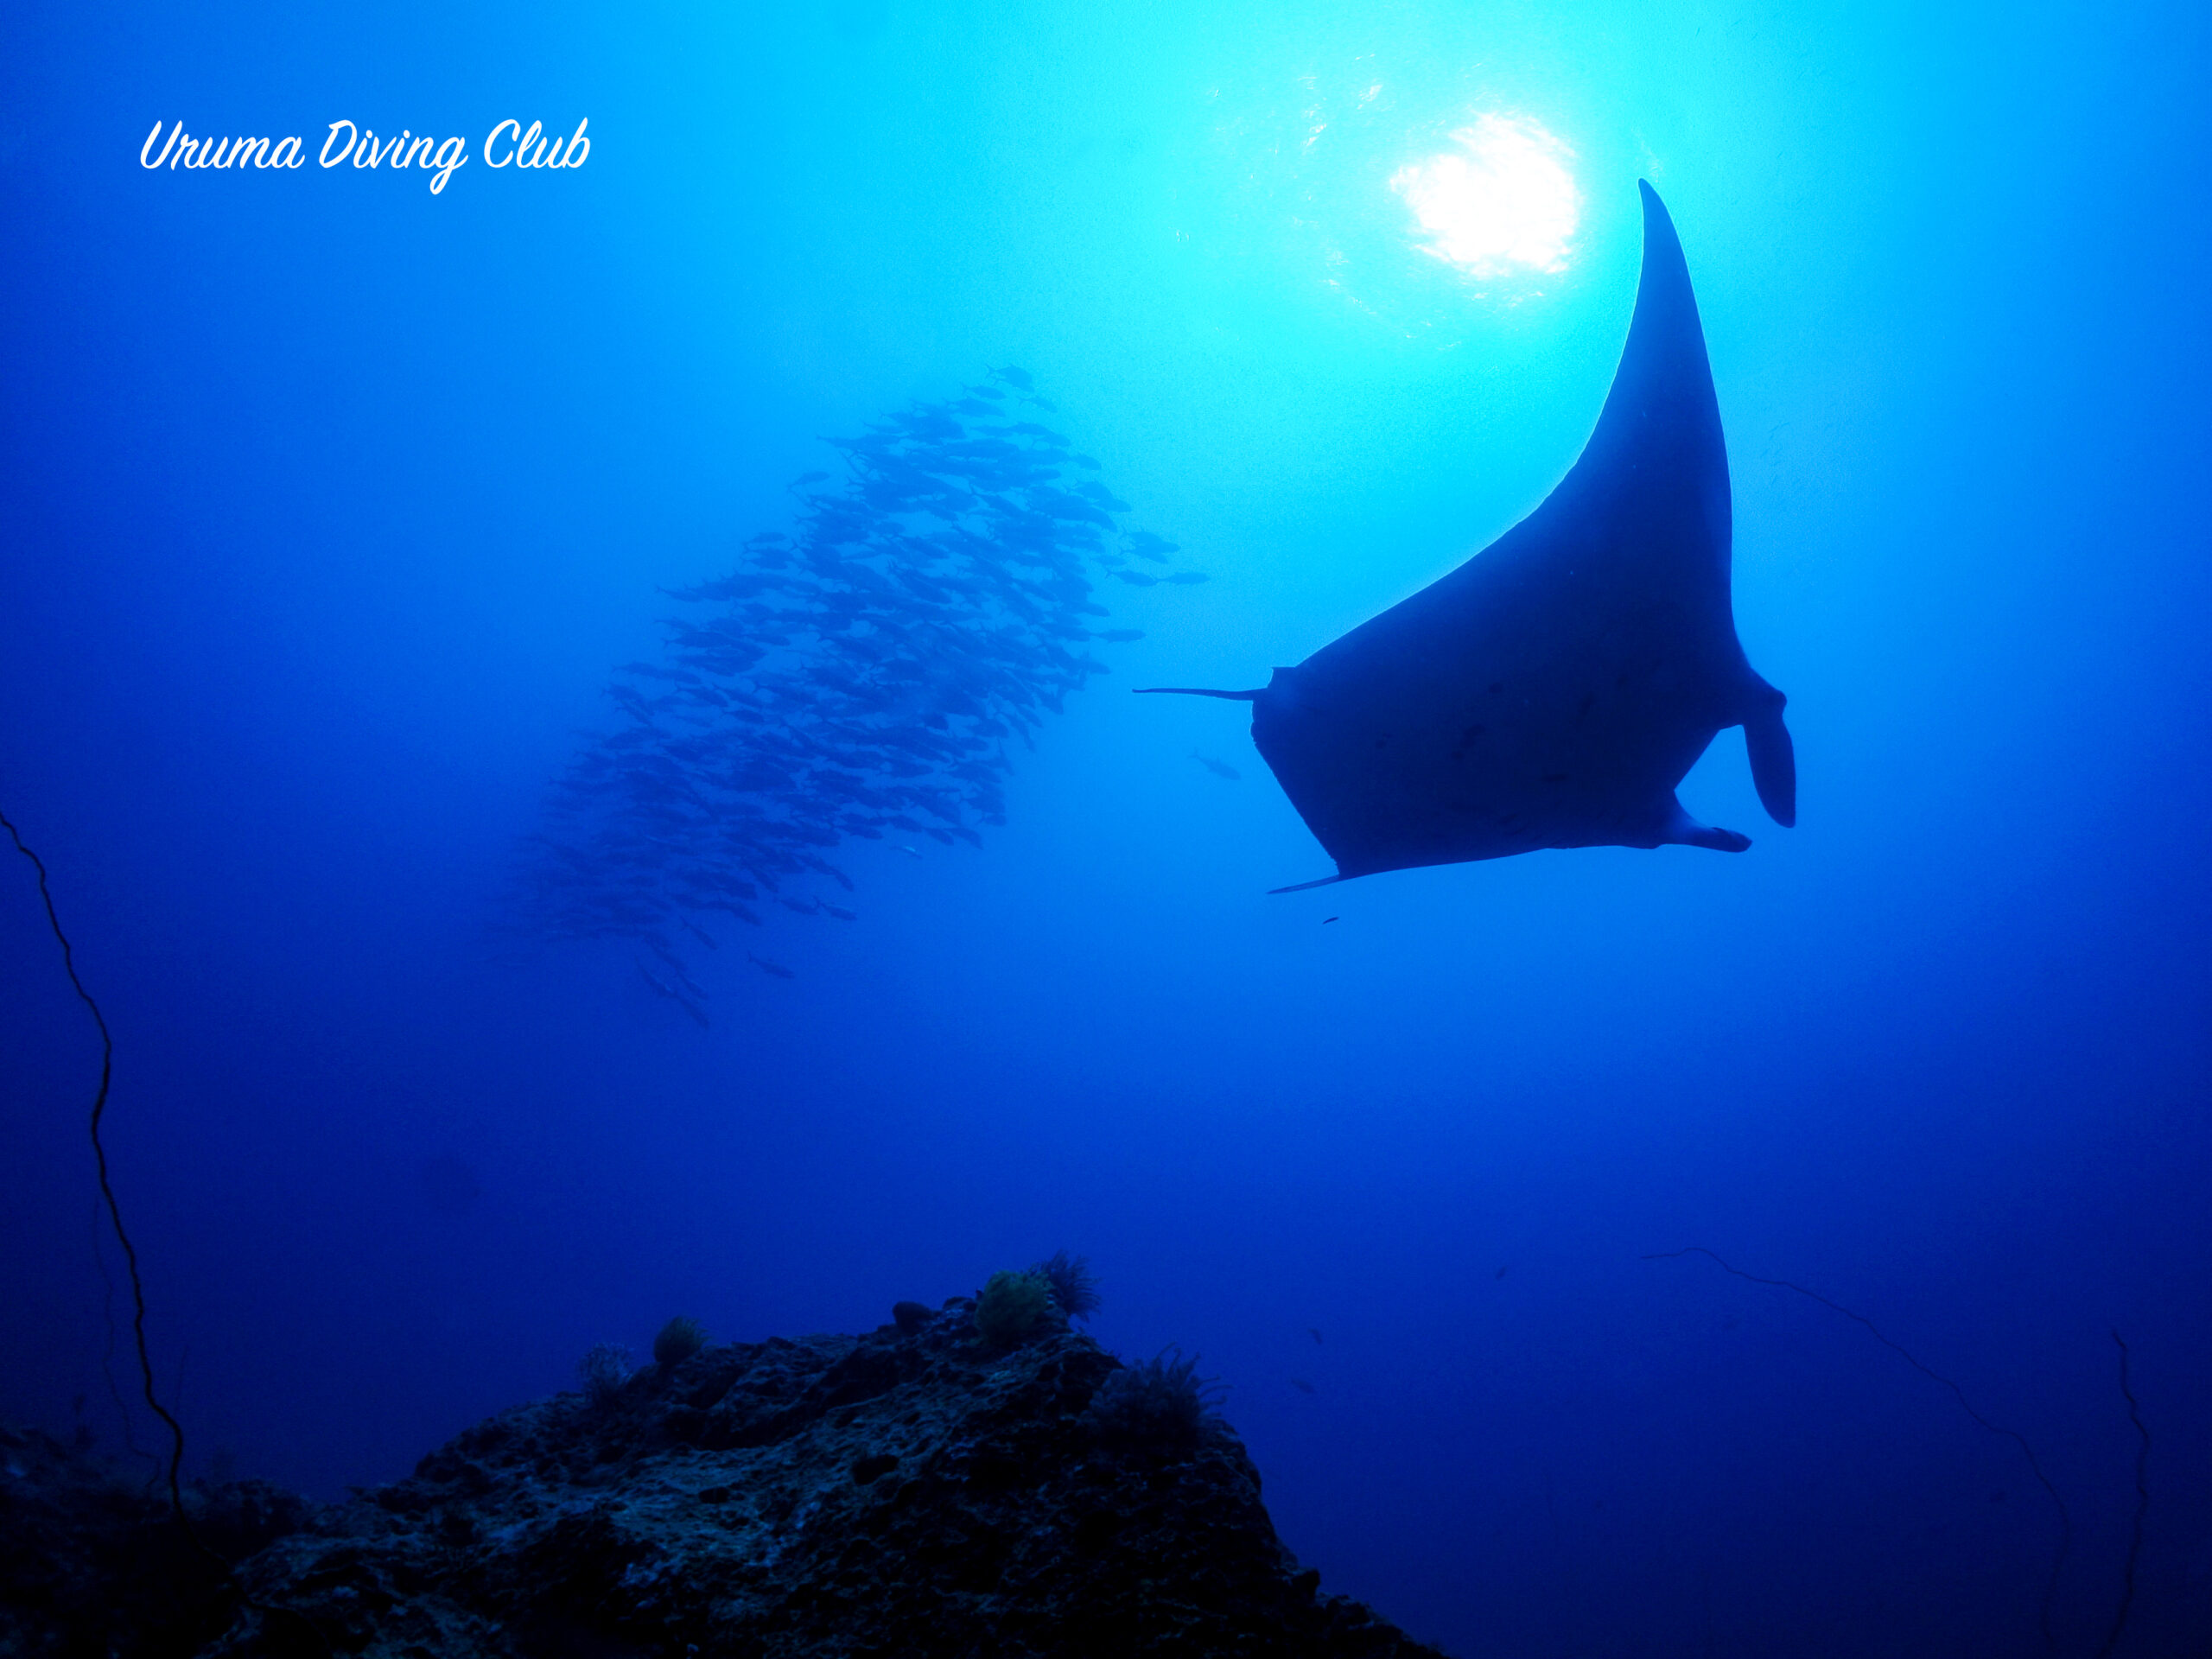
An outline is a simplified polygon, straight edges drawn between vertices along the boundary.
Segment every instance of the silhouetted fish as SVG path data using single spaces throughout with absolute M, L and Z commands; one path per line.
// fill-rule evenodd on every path
M 1228 781 L 1239 781 L 1242 776 L 1236 769 L 1224 762 L 1193 750 L 1189 757 L 1197 761 L 1216 776 Z
M 635 963 L 639 974 L 655 992 L 676 1003 L 704 1028 L 710 1028 L 710 1020 L 702 1007 L 690 998 L 655 976 L 640 963 Z

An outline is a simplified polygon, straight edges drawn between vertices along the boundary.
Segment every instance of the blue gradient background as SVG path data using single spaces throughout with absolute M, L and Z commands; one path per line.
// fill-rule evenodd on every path
M 476 1416 L 568 1385 L 582 1349 L 694 1312 L 721 1338 L 863 1327 L 1064 1246 L 1090 1255 L 1109 1297 L 1096 1333 L 1131 1357 L 1179 1341 L 1224 1379 L 1286 1541 L 1343 1591 L 1459 1655 L 2012 1655 L 2031 1651 L 2053 1517 L 2014 1449 L 1847 1319 L 1661 1251 L 1695 1243 L 1853 1306 L 2035 1443 L 2075 1514 L 2060 1650 L 2092 1652 L 2118 1598 L 2134 1456 L 2107 1327 L 2126 1334 L 2156 1452 L 2132 1655 L 2204 1654 L 2212 1624 L 2208 661 L 2208 14 L 2184 5 L 986 3 L 776 6 L 10 7 L 0 30 L 0 803 L 40 851 L 119 1047 L 110 1145 L 194 1454 L 325 1494 L 389 1478 Z M 665 586 L 720 574 L 835 435 L 1005 362 L 1030 369 L 1116 489 L 1214 581 L 1113 603 L 1147 632 L 1017 760 L 1008 823 L 978 852 L 856 852 L 859 923 L 779 920 L 700 963 L 717 1023 L 702 1034 L 607 950 L 505 957 L 488 933 L 505 871 L 619 664 L 652 651 Z M 1251 684 L 1447 569 L 1539 501 L 1576 454 L 1606 387 L 1633 296 L 1639 174 L 1667 197 L 1697 280 L 1736 476 L 1738 618 L 1752 662 L 1789 695 L 1802 772 L 1801 828 L 1766 824 L 1730 732 L 1684 786 L 1693 812 L 1754 834 L 1750 854 L 1562 852 L 1263 898 L 1327 868 L 1225 704 L 1129 698 L 1135 683 Z M 17 860 L 0 905 L 0 1414 L 66 1427 L 75 1394 L 112 1446 L 86 1107 L 98 1055 Z M 1588 211 L 1573 270 L 1517 307 L 1454 297 L 1361 179 L 1412 157 L 1347 141 L 1316 189 L 1270 147 L 1301 99 L 1373 73 L 1417 106 L 1529 114 L 1573 145 Z M 590 162 L 567 175 L 253 174 L 142 172 L 148 124 L 320 138 L 331 119 L 470 137 L 506 117 L 591 125 Z M 1363 238 L 1362 308 L 1326 288 L 1316 238 Z M 481 1195 L 456 1205 L 423 1173 L 459 1161 Z

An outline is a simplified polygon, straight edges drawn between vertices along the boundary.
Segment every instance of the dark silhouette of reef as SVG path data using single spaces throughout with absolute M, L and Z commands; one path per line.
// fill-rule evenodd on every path
M 236 1618 L 239 1604 L 230 1567 L 279 1538 L 311 1524 L 315 1510 L 304 1500 L 263 1482 L 185 1483 L 177 1497 L 192 1530 L 179 1525 L 167 1486 L 126 1479 L 109 1464 L 42 1432 L 0 1427 L 0 1655 L 10 1659 L 77 1659 L 77 1656 L 162 1656 L 194 1653 L 220 1638 Z
M 339 1654 L 380 1659 L 644 1659 L 644 1656 L 1284 1656 L 1287 1659 L 1440 1659 L 1359 1604 L 1322 1593 L 1275 1535 L 1244 1447 L 1212 1412 L 1153 1436 L 1123 1405 L 1109 1423 L 1092 1404 L 1122 1363 L 1060 1320 L 1009 1346 L 979 1337 L 969 1299 L 932 1311 L 902 1302 L 898 1320 L 868 1334 L 705 1346 L 674 1363 L 643 1366 L 595 1405 L 576 1392 L 517 1408 L 476 1426 L 422 1460 L 412 1477 L 320 1510 L 263 1486 L 194 1487 L 200 1549 L 148 1497 L 45 1436 L 10 1437 L 34 1449 L 38 1478 L 0 1481 L 0 1560 L 6 1561 L 0 1655 L 189 1654 L 246 1659 Z M 217 1555 L 240 1562 L 225 1580 Z

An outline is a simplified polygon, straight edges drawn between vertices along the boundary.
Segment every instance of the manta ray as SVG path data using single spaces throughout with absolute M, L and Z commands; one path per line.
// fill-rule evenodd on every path
M 1142 690 L 1250 702 L 1254 743 L 1338 873 L 1275 892 L 1291 892 L 1396 869 L 1491 859 L 1547 849 L 1679 844 L 1740 853 L 1748 837 L 1693 820 L 1674 791 L 1720 729 L 1742 726 L 1755 786 L 1766 813 L 1784 828 L 1795 823 L 1795 761 L 1780 693 L 1751 669 L 1736 634 L 1731 600 L 1731 498 L 1724 438 L 1704 340 L 1681 241 L 1657 194 L 1643 183 L 1644 251 L 1636 306 L 1618 369 L 1590 440 L 1574 465 L 1541 506 L 1464 564 L 1250 691 L 1162 686 Z

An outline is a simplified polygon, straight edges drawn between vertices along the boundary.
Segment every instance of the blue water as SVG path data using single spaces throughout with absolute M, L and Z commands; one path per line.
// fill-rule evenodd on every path
M 188 1472 L 228 1467 L 328 1494 L 390 1478 L 478 1415 L 570 1385 L 582 1352 L 693 1313 L 721 1339 L 868 1326 L 1065 1247 L 1088 1255 L 1107 1295 L 1096 1334 L 1131 1357 L 1179 1343 L 1222 1379 L 1286 1541 L 1340 1591 L 1460 1656 L 2033 1654 L 2058 1521 L 2017 1446 L 1847 1316 L 1670 1251 L 1694 1245 L 1848 1306 L 2032 1446 L 2072 1516 L 2056 1650 L 2096 1652 L 2118 1606 L 2136 1493 L 2115 1328 L 2153 1444 L 2129 1655 L 2203 1654 L 2212 1629 L 2212 1172 L 2207 484 L 2209 23 L 2184 5 L 1121 4 L 800 2 L 783 7 L 16 8 L 0 31 L 0 805 L 38 851 L 118 1047 L 108 1145 L 144 1267 L 156 1368 L 190 1430 Z M 710 1028 L 646 985 L 625 941 L 516 946 L 505 895 L 555 781 L 619 715 L 602 691 L 620 664 L 656 656 L 672 588 L 725 574 L 839 437 L 1011 364 L 1027 370 L 1111 488 L 1210 582 L 1100 594 L 1142 639 L 1012 753 L 1006 816 L 981 847 L 849 845 L 852 924 L 777 909 L 688 953 Z M 1605 393 L 1635 292 L 1639 175 L 1667 197 L 1696 279 L 1734 471 L 1737 619 L 1752 663 L 1789 696 L 1802 775 L 1799 828 L 1766 823 L 1731 731 L 1683 786 L 1692 811 L 1755 836 L 1750 853 L 1559 851 L 1264 897 L 1330 868 L 1250 747 L 1237 705 L 1127 696 L 1136 684 L 1253 685 L 1450 568 L 1535 505 L 1574 458 Z M 20 860 L 0 886 L 0 1414 L 124 1440 L 102 1364 L 126 1287 L 99 1220 L 85 1121 L 99 1057 Z M 1486 292 L 1416 247 L 1390 172 L 1480 111 L 1537 119 L 1568 148 L 1585 209 L 1565 270 Z M 404 175 L 315 165 L 329 122 L 480 137 L 504 118 L 590 133 L 582 168 Z M 153 121 L 307 141 L 299 170 L 151 171 L 137 160 Z

